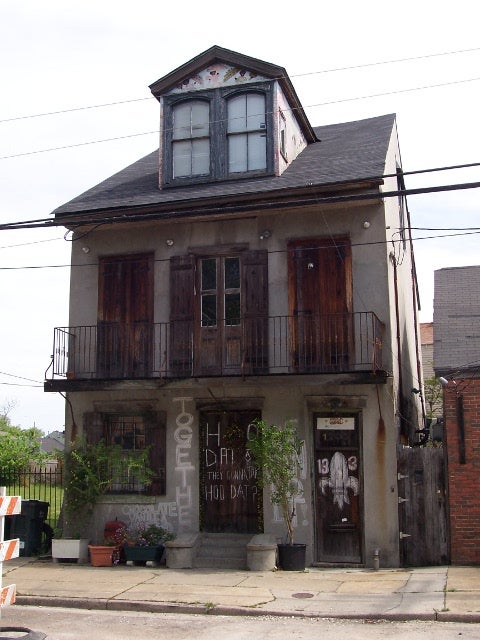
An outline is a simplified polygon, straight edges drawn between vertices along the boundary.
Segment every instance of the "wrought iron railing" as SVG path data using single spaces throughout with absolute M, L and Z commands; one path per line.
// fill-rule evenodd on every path
M 241 318 L 237 323 L 221 324 L 217 326 L 197 327 L 190 321 L 178 321 L 170 323 L 136 323 L 127 325 L 103 322 L 96 325 L 56 328 L 54 334 L 53 359 L 50 377 L 65 377 L 73 379 L 185 378 L 195 376 L 224 375 L 261 375 L 369 371 L 380 371 L 384 369 L 382 350 L 384 326 L 373 312 L 359 312 L 349 314 L 281 316 L 258 318 Z

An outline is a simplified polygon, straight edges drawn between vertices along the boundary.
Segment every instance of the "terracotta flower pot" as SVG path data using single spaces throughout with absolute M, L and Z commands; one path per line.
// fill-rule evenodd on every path
M 99 567 L 105 567 L 118 563 L 120 548 L 117 546 L 95 545 L 89 545 L 88 547 L 90 555 L 90 562 L 92 566 Z

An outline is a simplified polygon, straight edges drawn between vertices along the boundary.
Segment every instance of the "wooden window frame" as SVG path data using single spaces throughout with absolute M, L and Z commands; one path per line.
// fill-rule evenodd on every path
M 163 179 L 162 183 L 164 187 L 176 187 L 184 185 L 208 183 L 227 180 L 235 180 L 258 176 L 274 175 L 273 99 L 271 82 L 247 84 L 241 87 L 229 87 L 196 92 L 187 95 L 181 94 L 173 94 L 164 97 L 163 172 Z M 228 121 L 227 104 L 229 99 L 242 94 L 259 93 L 265 96 L 266 152 L 266 169 L 229 173 L 228 166 L 228 142 L 227 131 Z M 189 100 L 196 101 L 205 101 L 209 103 L 210 123 L 210 175 L 204 175 L 181 177 L 173 177 L 173 112 L 175 107 L 181 103 Z

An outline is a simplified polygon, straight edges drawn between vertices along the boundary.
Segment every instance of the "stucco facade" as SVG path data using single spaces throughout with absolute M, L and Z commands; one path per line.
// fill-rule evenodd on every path
M 167 340 L 155 352 L 155 365 L 147 375 L 98 376 L 98 367 L 84 365 L 85 353 L 98 349 L 99 337 L 81 349 L 70 346 L 68 367 L 74 370 L 69 377 L 57 367 L 45 390 L 68 392 L 67 441 L 72 434 L 72 414 L 81 434 L 85 415 L 161 415 L 165 426 L 165 492 L 161 495 L 122 494 L 105 496 L 97 506 L 89 534 L 100 541 L 104 522 L 117 518 L 128 523 L 156 522 L 180 535 L 212 530 L 208 501 L 241 502 L 255 501 L 258 520 L 254 526 L 281 541 L 286 532 L 277 509 L 270 505 L 268 488 L 259 500 L 255 483 L 246 482 L 248 454 L 234 471 L 208 471 L 210 427 L 201 426 L 213 415 L 253 411 L 268 423 L 282 424 L 293 421 L 304 444 L 300 459 L 295 514 L 296 541 L 307 543 L 307 563 L 338 563 L 372 567 L 374 550 L 379 549 L 383 566 L 399 566 L 397 447 L 408 443 L 421 421 L 421 407 L 411 388 L 418 386 L 419 358 L 415 289 L 412 274 L 412 251 L 402 197 L 382 194 L 399 191 L 397 173 L 401 165 L 394 119 L 389 117 L 358 123 L 348 125 L 315 130 L 317 141 L 292 108 L 295 95 L 273 77 L 272 103 L 294 120 L 283 156 L 279 157 L 279 129 L 273 126 L 273 174 L 253 180 L 163 188 L 145 197 L 143 204 L 151 213 L 128 222 L 137 193 L 127 197 L 128 185 L 144 179 L 135 165 L 119 175 L 57 211 L 57 220 L 73 229 L 69 335 L 76 334 L 72 328 L 97 327 L 105 284 L 100 285 L 99 264 L 110 256 L 150 255 L 152 267 L 152 320 L 155 327 L 172 326 L 174 313 L 172 267 L 180 260 L 193 265 L 194 306 L 205 288 L 199 275 L 209 261 L 239 260 L 240 268 L 248 271 L 247 257 L 265 258 L 261 271 L 266 299 L 258 302 L 258 292 L 252 292 L 260 269 L 232 289 L 223 282 L 224 296 L 237 296 L 243 306 L 248 295 L 267 310 L 264 327 L 262 364 L 250 365 L 246 335 L 239 336 L 240 358 L 231 368 L 200 370 L 194 363 L 187 374 L 173 375 L 168 365 L 176 346 Z M 329 313 L 329 317 L 342 316 L 343 352 L 333 350 L 334 339 L 330 334 L 328 360 L 307 365 L 300 359 L 321 343 L 307 331 L 297 318 L 314 314 L 305 307 L 308 293 L 317 309 L 323 294 L 310 288 L 324 259 L 319 247 L 332 254 L 329 268 L 338 263 L 341 278 L 328 271 L 317 276 L 319 284 L 341 298 L 349 313 Z M 357 128 L 377 150 L 378 164 L 358 175 L 345 164 L 356 145 Z M 169 92 L 190 94 L 193 60 L 184 75 L 176 73 Z M 314 168 L 314 148 L 332 148 L 339 157 L 322 159 L 323 184 Z M 101 217 L 113 208 L 126 216 L 119 225 L 112 219 L 97 227 L 91 222 L 92 213 Z M 208 78 L 209 65 L 199 56 L 197 78 Z M 196 316 L 199 331 L 214 330 Z M 336 279 L 347 292 L 327 288 Z M 168 85 L 168 79 L 154 84 L 157 93 Z M 160 151 L 156 166 L 162 168 L 167 160 Z M 302 334 L 304 342 L 292 352 L 292 344 Z M 217 60 L 215 69 L 225 71 L 226 60 Z M 241 321 L 225 322 L 224 334 Z M 213 48 L 220 59 L 234 54 Z M 305 162 L 312 176 L 305 175 L 298 162 Z M 197 355 L 195 337 L 188 357 Z M 230 455 L 228 448 L 220 448 L 215 455 Z M 322 507 L 327 504 L 331 520 L 327 520 Z M 248 60 L 240 56 L 238 64 L 248 66 Z M 82 224 L 79 214 L 91 219 Z

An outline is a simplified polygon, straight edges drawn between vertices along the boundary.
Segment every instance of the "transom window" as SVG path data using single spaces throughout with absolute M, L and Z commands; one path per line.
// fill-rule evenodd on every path
M 273 172 L 273 140 L 271 87 L 268 82 L 239 89 L 227 88 L 196 92 L 194 99 L 176 94 L 165 97 L 165 130 L 163 171 L 165 185 L 183 184 L 191 182 L 204 182 Z

